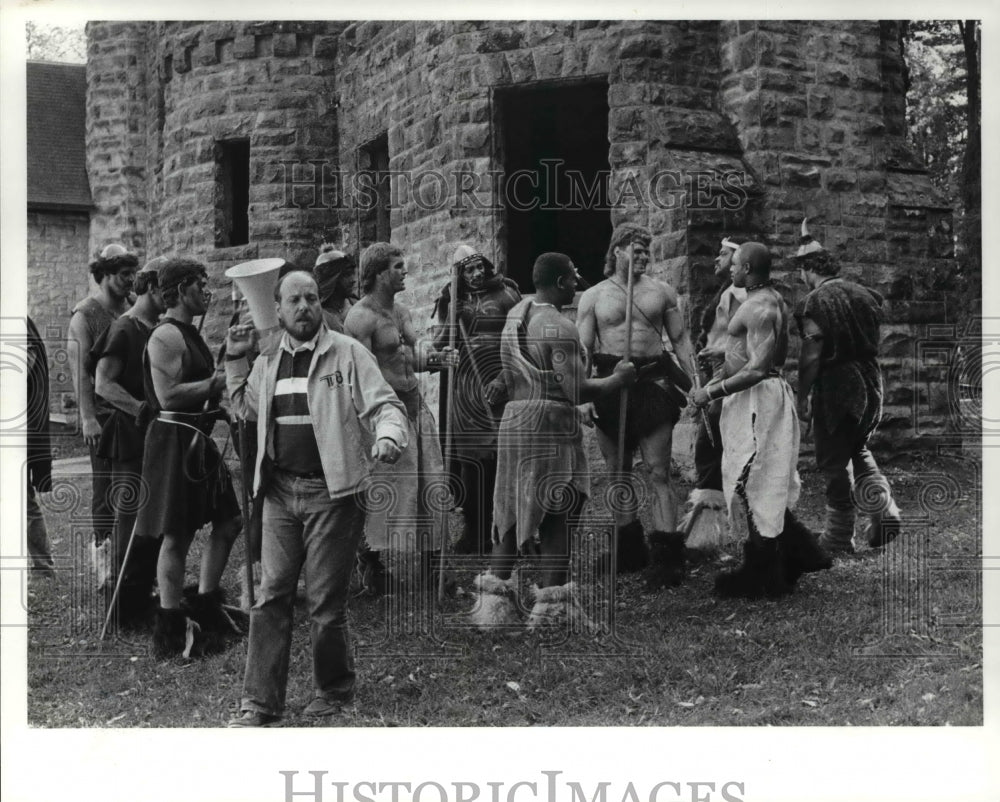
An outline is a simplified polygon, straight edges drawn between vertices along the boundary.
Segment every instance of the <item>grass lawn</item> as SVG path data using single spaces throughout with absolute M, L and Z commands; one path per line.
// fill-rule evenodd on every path
M 634 576 L 620 578 L 613 598 L 607 582 L 584 582 L 584 603 L 603 635 L 568 634 L 547 639 L 522 632 L 485 634 L 467 629 L 465 614 L 473 606 L 469 593 L 479 559 L 454 569 L 460 591 L 439 611 L 409 610 L 396 599 L 355 598 L 350 605 L 360 681 L 356 701 L 340 716 L 320 722 L 320 726 L 735 725 L 979 725 L 983 723 L 980 464 L 966 455 L 904 455 L 883 464 L 905 515 L 907 533 L 883 552 L 865 550 L 836 562 L 832 570 L 802 577 L 794 595 L 781 601 L 720 601 L 711 596 L 712 576 L 736 555 L 692 567 L 683 586 L 648 595 Z M 148 657 L 149 633 L 129 634 L 99 647 L 97 614 L 89 608 L 87 575 L 72 555 L 84 538 L 89 479 L 85 476 L 65 479 L 78 492 L 46 497 L 46 515 L 60 569 L 55 580 L 32 579 L 26 590 L 29 621 L 27 722 L 36 727 L 219 727 L 236 713 L 246 652 L 244 640 L 225 653 L 202 660 L 157 662 Z M 308 625 L 303 604 L 297 604 L 285 726 L 318 726 L 300 714 L 311 695 Z M 821 480 L 804 459 L 800 515 L 814 529 L 822 526 Z M 235 550 L 223 584 L 237 597 L 243 543 Z M 523 584 L 531 584 L 531 566 L 522 571 Z

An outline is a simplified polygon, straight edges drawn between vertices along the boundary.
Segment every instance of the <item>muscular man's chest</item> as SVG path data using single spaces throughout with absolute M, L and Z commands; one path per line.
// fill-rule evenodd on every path
M 624 325 L 626 318 L 626 297 L 624 291 L 614 286 L 597 300 L 595 307 L 595 315 L 600 327 L 615 327 Z M 662 324 L 662 299 L 656 293 L 634 293 L 633 300 L 633 325 L 661 328 Z

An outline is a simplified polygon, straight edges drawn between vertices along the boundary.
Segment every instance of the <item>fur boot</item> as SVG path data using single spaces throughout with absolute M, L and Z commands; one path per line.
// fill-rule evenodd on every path
M 685 535 L 687 548 L 709 555 L 714 554 L 732 541 L 730 534 L 725 498 L 722 491 L 709 489 L 693 489 L 690 494 L 687 502 L 689 508 L 681 522 L 680 529 Z
M 743 549 L 744 555 L 743 563 L 736 569 L 724 572 L 716 576 L 714 590 L 715 594 L 724 598 L 745 598 L 749 599 L 770 598 L 777 598 L 791 593 L 793 588 L 786 579 L 784 557 L 778 538 L 763 538 L 754 535 L 744 543 Z
M 684 536 L 682 532 L 668 532 L 654 531 L 649 533 L 650 564 L 643 572 L 643 578 L 647 592 L 656 592 L 665 587 L 673 587 L 682 583 L 685 576 L 686 561 Z
M 182 654 L 188 647 L 186 643 L 189 620 L 182 609 L 168 609 L 157 607 L 153 635 L 153 657 L 158 660 L 164 660 Z
M 593 632 L 595 628 L 594 624 L 587 616 L 580 603 L 575 582 L 569 582 L 563 585 L 534 589 L 535 601 L 527 622 L 527 629 L 532 630 L 540 630 L 556 627 L 575 632 Z
M 516 606 L 516 574 L 506 581 L 490 573 L 483 573 L 476 577 L 473 584 L 477 591 L 475 607 L 469 612 L 470 622 L 477 628 L 485 630 L 509 627 L 519 623 Z
M 783 530 L 778 539 L 785 556 L 785 575 L 788 583 L 793 586 L 801 574 L 829 569 L 832 565 L 832 560 L 819 545 L 817 536 L 794 515 L 791 510 L 786 509 Z
M 116 604 L 116 613 L 117 625 L 124 629 L 143 629 L 154 623 L 157 605 L 150 586 L 144 583 L 128 584 L 122 583 Z
M 617 570 L 619 574 L 638 572 L 649 564 L 649 551 L 644 536 L 644 532 L 641 522 L 637 519 L 619 527 L 616 547 L 617 559 Z
M 819 544 L 825 552 L 832 555 L 839 554 L 853 554 L 855 550 L 853 539 L 855 523 L 855 512 L 854 508 L 847 510 L 839 510 L 826 506 L 826 523 L 824 531 L 819 540 Z
M 229 638 L 242 636 L 247 628 L 241 629 L 230 613 L 229 608 L 225 607 L 225 597 L 221 587 L 206 593 L 195 593 L 185 598 L 184 602 L 189 618 L 197 624 L 200 632 L 200 639 L 203 643 L 202 651 L 207 654 L 218 653 L 225 649 Z M 243 616 L 242 611 L 235 611 Z

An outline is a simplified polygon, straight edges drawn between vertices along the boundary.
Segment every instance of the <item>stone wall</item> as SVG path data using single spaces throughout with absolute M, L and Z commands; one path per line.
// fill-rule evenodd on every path
M 87 30 L 87 113 L 86 134 L 87 170 L 95 209 L 92 218 L 89 253 L 96 254 L 109 242 L 119 242 L 140 253 L 144 251 L 149 224 L 145 164 L 146 101 L 145 64 L 147 23 L 138 22 L 88 23 Z
M 632 219 L 654 230 L 652 271 L 674 284 L 692 323 L 714 290 L 711 265 L 722 234 L 763 239 L 777 254 L 778 277 L 792 301 L 802 298 L 802 286 L 788 272 L 803 215 L 810 217 L 814 235 L 839 257 L 846 273 L 882 291 L 889 300 L 885 342 L 888 381 L 887 432 L 908 429 L 914 403 L 931 402 L 937 391 L 915 387 L 916 349 L 926 324 L 950 322 L 940 278 L 950 268 L 949 212 L 934 193 L 923 169 L 904 147 L 905 75 L 897 22 L 614 21 L 222 22 L 94 23 L 89 24 L 88 162 L 97 210 L 90 248 L 123 238 L 144 256 L 185 252 L 210 263 L 213 287 L 228 290 L 221 271 L 242 260 L 277 255 L 308 267 L 323 239 L 356 254 L 372 235 L 374 218 L 356 202 L 373 143 L 386 142 L 393 181 L 390 197 L 391 239 L 407 251 L 412 278 L 401 300 L 412 309 L 418 330 L 427 328 L 433 300 L 447 280 L 448 262 L 458 242 L 476 243 L 503 266 L 507 237 L 501 200 L 489 183 L 459 186 L 454 176 L 483 177 L 503 166 L 502 125 L 495 95 L 511 88 L 597 80 L 608 83 L 608 153 L 612 224 Z M 249 245 L 219 247 L 219 143 L 236 138 L 250 141 Z M 206 332 L 217 342 L 230 307 L 226 301 L 209 316 Z M 942 406 L 935 410 L 939 435 L 948 429 Z
M 841 260 L 842 273 L 880 291 L 887 299 L 887 324 L 883 330 L 883 362 L 888 390 L 882 436 L 895 437 L 911 427 L 916 402 L 927 400 L 926 389 L 915 386 L 919 343 L 926 335 L 927 322 L 949 322 L 949 310 L 941 293 L 933 290 L 933 277 L 954 269 L 947 234 L 951 214 L 930 184 L 927 173 L 903 145 L 905 95 L 898 23 L 886 22 L 735 22 L 720 22 L 722 108 L 737 130 L 745 157 L 767 189 L 761 220 L 766 242 L 782 257 L 795 253 L 802 217 L 809 216 L 811 233 Z M 937 423 L 924 428 L 924 434 L 947 435 L 949 428 L 947 404 L 934 402 L 929 414 Z M 793 273 L 778 272 L 786 296 L 795 303 L 806 291 Z M 779 268 L 793 268 L 791 261 L 779 260 Z
M 50 400 L 52 411 L 63 412 L 63 398 L 73 395 L 64 349 L 72 307 L 88 293 L 91 285 L 88 268 L 89 256 L 90 219 L 86 212 L 28 211 L 27 231 L 27 310 L 45 341 L 50 363 Z

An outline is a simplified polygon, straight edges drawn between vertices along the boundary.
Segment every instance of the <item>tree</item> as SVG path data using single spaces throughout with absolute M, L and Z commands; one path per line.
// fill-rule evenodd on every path
M 904 32 L 905 55 L 908 69 L 907 117 L 909 140 L 928 168 L 932 181 L 948 199 L 955 213 L 958 303 L 973 315 L 979 315 L 981 307 L 981 173 L 980 24 L 978 20 L 956 21 L 909 21 Z
M 86 62 L 86 45 L 83 27 L 71 27 L 55 26 L 29 21 L 25 24 L 26 36 L 26 55 L 29 60 L 38 60 L 77 63 Z

